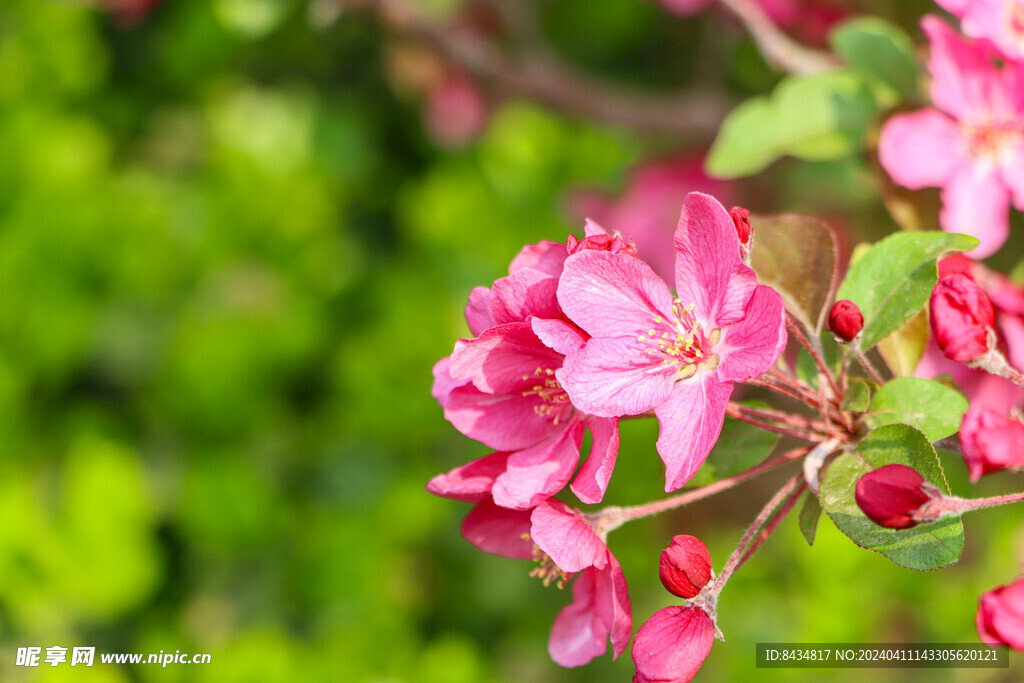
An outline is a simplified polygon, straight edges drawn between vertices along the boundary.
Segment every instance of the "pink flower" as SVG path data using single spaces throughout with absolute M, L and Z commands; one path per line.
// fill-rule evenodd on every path
M 989 40 L 1007 59 L 1024 59 L 1024 0 L 937 0 L 938 4 L 960 19 L 964 33 L 972 38 Z
M 733 383 L 758 376 L 772 366 L 786 343 L 783 303 L 779 294 L 767 286 L 758 286 L 754 272 L 741 261 L 737 235 L 732 219 L 719 203 L 707 195 L 692 193 L 686 199 L 675 237 L 676 257 L 675 279 L 678 297 L 674 300 L 666 284 L 646 264 L 636 258 L 604 252 L 584 251 L 567 258 L 558 289 L 558 300 L 568 317 L 592 337 L 576 351 L 570 352 L 556 376 L 576 407 L 592 416 L 611 417 L 640 414 L 653 409 L 661 425 L 657 449 L 666 465 L 666 491 L 682 487 L 705 460 L 720 432 Z
M 469 77 L 453 72 L 428 91 L 423 114 L 426 129 L 432 139 L 439 145 L 445 147 L 459 147 L 473 141 L 482 133 L 487 122 L 488 112 L 487 104 L 476 83 Z
M 710 178 L 703 172 L 703 155 L 691 155 L 682 157 L 649 162 L 635 167 L 629 173 L 625 190 L 617 200 L 599 191 L 578 191 L 570 200 L 570 212 L 579 219 L 590 218 L 605 226 L 619 231 L 628 239 L 635 243 L 638 256 L 648 263 L 656 273 L 664 279 L 672 278 L 674 263 L 674 251 L 672 247 L 672 230 L 678 217 L 679 208 L 689 192 L 701 192 L 716 196 L 727 202 L 731 202 L 730 185 L 723 181 Z
M 974 404 L 968 411 L 963 420 L 960 431 L 960 438 L 964 457 L 972 483 L 976 483 L 985 474 L 1003 469 L 1024 470 L 1024 425 L 1018 417 L 1004 414 L 989 409 L 980 404 Z
M 970 276 L 963 273 L 950 273 L 938 281 L 931 295 L 929 309 L 932 333 L 939 347 L 950 359 L 959 362 L 969 362 L 990 351 L 995 343 L 995 314 L 993 306 L 985 292 Z
M 783 28 L 788 28 L 799 22 L 803 8 L 801 0 L 754 0 L 772 21 Z M 715 4 L 715 0 L 661 0 L 662 5 L 670 12 L 683 16 L 690 16 L 707 10 Z
M 660 610 L 639 628 L 632 650 L 632 655 L 636 668 L 633 683 L 685 683 L 693 679 L 711 650 L 715 635 L 714 622 L 700 606 L 671 606 Z
M 925 17 L 921 23 L 932 45 L 929 66 L 932 76 L 931 97 L 935 107 L 893 117 L 883 126 L 879 143 L 880 162 L 895 182 L 909 188 L 941 187 L 943 207 L 939 222 L 944 230 L 976 236 L 981 243 L 971 254 L 981 259 L 997 251 L 1007 239 L 1009 229 L 1008 212 L 1011 198 L 1018 209 L 1024 208 L 1024 63 L 1009 63 L 1000 69 L 990 59 L 989 52 L 977 44 L 963 40 L 937 17 Z
M 604 541 L 578 512 L 572 510 L 559 501 L 550 500 L 540 504 L 533 512 L 531 534 L 534 542 L 564 575 L 572 574 L 573 601 L 561 611 L 556 619 L 549 638 L 549 652 L 553 660 L 565 667 L 582 666 L 606 651 L 608 639 L 612 642 L 613 657 L 617 658 L 624 652 L 632 636 L 632 619 L 627 584 L 619 563 L 607 547 Z
M 1020 578 L 1008 586 L 1001 586 L 982 594 L 976 616 L 976 625 L 981 641 L 996 646 L 1004 644 L 1017 651 L 1024 651 L 1024 578 Z

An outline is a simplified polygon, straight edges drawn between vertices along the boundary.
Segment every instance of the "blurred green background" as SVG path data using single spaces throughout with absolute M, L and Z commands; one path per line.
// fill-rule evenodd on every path
M 481 554 L 460 538 L 459 524 L 468 507 L 425 494 L 428 477 L 487 452 L 449 427 L 429 394 L 431 365 L 466 331 L 460 311 L 471 288 L 499 277 L 521 244 L 580 230 L 565 211 L 565 191 L 580 184 L 619 190 L 631 164 L 667 145 L 513 101 L 497 110 L 480 140 L 458 150 L 440 149 L 422 131 L 419 98 L 397 93 L 386 76 L 388 37 L 365 17 L 343 15 L 321 26 L 299 0 L 170 0 L 135 25 L 74 1 L 2 0 L 0 4 L 0 616 L 0 679 L 99 681 L 323 681 L 456 683 L 630 680 L 632 662 L 607 656 L 580 670 L 561 670 L 545 654 L 549 625 L 570 596 L 526 576 L 532 565 Z M 719 607 L 726 643 L 717 643 L 697 680 L 819 680 L 822 672 L 753 669 L 754 642 L 977 641 L 972 619 L 978 594 L 1016 575 L 1023 551 L 1018 509 L 1010 508 L 967 519 L 967 549 L 960 565 L 922 576 L 855 547 L 823 520 L 815 547 L 809 549 L 790 519 L 730 584 Z M 669 22 L 654 3 L 629 0 L 553 0 L 543 5 L 546 36 L 569 61 L 616 78 L 667 87 L 695 79 L 710 58 L 730 99 L 766 91 L 776 78 L 741 35 L 715 15 Z M 719 568 L 779 477 L 768 477 L 678 514 L 632 524 L 613 534 L 610 543 L 630 580 L 635 626 L 673 600 L 657 582 L 657 555 L 675 532 L 702 536 Z M 754 211 L 802 210 L 839 219 L 855 241 L 895 229 L 874 192 L 866 160 L 814 164 L 783 161 L 735 191 Z M 96 646 L 98 652 L 210 652 L 208 666 L 14 667 L 18 646 Z M 623 449 L 607 502 L 636 503 L 664 496 L 653 425 L 631 422 L 623 429 Z M 916 679 L 1007 681 L 1021 677 L 1019 662 L 1013 671 L 919 671 Z M 909 28 L 927 2 L 876 3 Z M 991 477 L 978 491 L 1020 487 L 1019 477 Z M 969 491 L 961 463 L 949 462 L 954 491 Z M 915 680 L 915 673 L 872 671 L 877 680 Z M 863 681 L 864 671 L 824 672 L 836 680 Z

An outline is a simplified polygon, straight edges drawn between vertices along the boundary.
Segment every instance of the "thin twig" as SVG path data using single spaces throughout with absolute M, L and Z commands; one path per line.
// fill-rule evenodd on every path
M 783 427 L 755 419 L 746 415 L 741 411 L 727 405 L 726 411 L 726 415 L 733 418 L 760 428 L 785 436 L 811 442 L 816 442 L 826 435 L 824 434 L 809 432 Z
M 745 27 L 766 59 L 783 71 L 795 74 L 812 74 L 835 69 L 838 65 L 837 60 L 829 54 L 811 49 L 799 44 L 779 29 L 761 7 L 751 0 L 719 0 L 723 6 L 727 7 Z
M 734 572 L 743 566 L 771 534 L 782 520 L 787 516 L 801 496 L 806 488 L 806 483 L 801 483 L 789 496 L 761 532 L 754 537 L 747 549 L 734 568 Z
M 828 381 L 830 387 L 833 393 L 833 397 L 837 400 L 841 394 L 835 382 L 831 371 L 819 353 L 811 344 L 803 333 L 799 325 L 787 311 L 786 316 L 787 329 L 793 334 L 809 353 L 819 369 L 819 375 L 823 375 Z
M 881 375 L 869 361 L 864 351 L 857 347 L 854 347 L 853 351 L 856 358 L 859 363 L 868 373 L 872 380 L 876 382 L 879 385 L 885 384 L 885 381 Z
M 826 422 L 809 418 L 803 415 L 768 409 L 755 408 L 734 402 L 728 402 L 730 407 L 751 418 L 770 420 L 790 426 L 824 432 L 829 431 L 829 426 Z

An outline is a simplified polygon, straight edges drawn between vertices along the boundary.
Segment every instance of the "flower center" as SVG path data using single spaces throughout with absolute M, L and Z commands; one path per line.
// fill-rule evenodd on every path
M 533 375 L 523 375 L 523 382 L 534 382 L 528 389 L 522 392 L 523 397 L 535 396 L 540 400 L 533 408 L 535 413 L 540 416 L 550 418 L 556 425 L 565 420 L 572 407 L 567 394 L 554 376 L 554 369 L 537 367 Z
M 710 335 L 705 335 L 704 330 L 693 314 L 694 303 L 684 307 L 679 299 L 675 299 L 672 308 L 672 315 L 668 320 L 659 315 L 652 318 L 652 327 L 636 337 L 645 355 L 660 357 L 663 366 L 678 366 L 677 379 L 686 379 L 696 373 L 698 363 L 706 363 L 711 370 L 718 366 L 718 358 L 709 351 L 717 342 L 720 336 L 720 330 L 713 330 Z
M 1024 142 L 1024 129 L 1019 122 L 990 122 L 983 124 L 969 124 L 965 126 L 964 131 L 970 150 L 974 155 L 994 159 L 999 156 L 1002 151 L 1012 146 Z
M 553 560 L 538 546 L 534 543 L 533 548 L 533 560 L 538 566 L 531 570 L 529 576 L 533 578 L 540 578 L 546 588 L 554 582 L 558 589 L 563 589 L 571 576 L 557 567 Z M 529 540 L 529 534 L 522 534 L 524 539 Z

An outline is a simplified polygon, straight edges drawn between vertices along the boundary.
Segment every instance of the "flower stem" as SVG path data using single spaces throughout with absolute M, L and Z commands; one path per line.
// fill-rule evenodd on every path
M 770 420 L 792 427 L 809 429 L 821 432 L 828 432 L 828 426 L 824 421 L 812 419 L 802 415 L 767 409 L 754 408 L 733 402 L 728 402 L 729 407 L 751 418 Z
M 997 350 L 993 350 L 974 361 L 967 364 L 971 367 L 979 367 L 992 374 L 1000 376 L 1020 386 L 1024 386 L 1024 376 L 1020 372 L 1010 365 L 1005 356 Z
M 702 487 L 656 502 L 628 507 L 607 509 L 593 514 L 612 517 L 618 523 L 613 525 L 609 523 L 605 528 L 609 531 L 626 522 L 672 510 L 731 488 L 746 480 L 805 455 L 810 451 L 810 447 L 802 447 L 790 451 L 776 458 L 764 462 L 743 472 Z
M 873 381 L 875 381 L 879 386 L 883 385 L 885 381 L 879 372 L 874 367 L 868 359 L 864 351 L 858 347 L 854 347 L 853 352 L 858 362 L 867 372 Z
M 813 74 L 836 68 L 837 64 L 831 55 L 813 50 L 798 43 L 780 30 L 760 6 L 751 0 L 719 0 L 722 4 L 732 11 L 750 34 L 767 61 L 785 71 L 796 74 Z
M 915 518 L 919 514 L 934 518 L 960 515 L 966 512 L 993 507 L 1024 501 L 1024 493 L 1016 493 L 999 496 L 976 499 L 966 499 L 953 496 L 941 496 L 926 504 L 922 509 L 915 513 Z
M 740 560 L 736 566 L 735 571 L 742 567 L 758 549 L 793 508 L 807 487 L 806 482 L 801 482 L 800 484 L 781 505 L 778 511 L 760 533 L 755 536 Z
M 760 428 L 785 436 L 811 442 L 818 442 L 823 435 L 818 433 L 808 432 L 786 427 L 776 425 L 756 419 L 733 407 L 735 404 L 729 404 L 726 408 L 726 415 Z
M 817 350 L 812 345 L 791 315 L 787 311 L 786 318 L 786 324 L 789 331 L 793 334 L 809 353 L 819 369 L 819 374 L 826 378 L 833 393 L 833 397 L 837 398 L 841 395 L 833 377 L 832 373 Z

